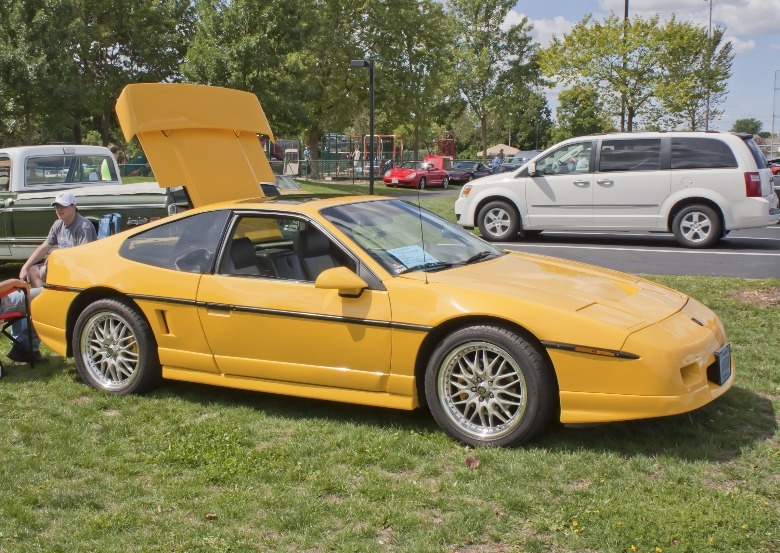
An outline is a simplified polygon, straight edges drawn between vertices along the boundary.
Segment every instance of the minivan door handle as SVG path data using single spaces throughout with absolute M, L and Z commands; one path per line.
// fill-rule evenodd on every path
M 600 179 L 596 181 L 598 184 L 606 187 L 610 187 L 614 185 L 614 181 L 611 179 Z
M 572 183 L 576 186 L 581 188 L 588 187 L 591 181 L 587 180 L 576 180 Z

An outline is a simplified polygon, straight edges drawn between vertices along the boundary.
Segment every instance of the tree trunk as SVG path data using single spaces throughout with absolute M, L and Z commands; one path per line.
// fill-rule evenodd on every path
M 319 151 L 318 147 L 321 133 L 319 128 L 310 128 L 309 130 L 306 143 L 310 152 L 310 159 L 313 161 L 319 160 Z M 320 178 L 320 168 L 319 163 L 310 163 L 304 160 L 304 165 L 299 172 L 302 170 L 302 176 L 316 178 Z
M 480 118 L 481 133 L 482 143 L 483 144 L 482 157 L 483 162 L 485 162 L 487 158 L 487 147 L 488 149 L 487 140 L 487 115 L 483 114 Z
M 111 142 L 110 133 L 110 128 L 111 116 L 112 110 L 110 106 L 106 106 L 103 110 L 101 118 L 101 135 L 102 145 L 107 146 Z
M 413 148 L 414 154 L 413 159 L 418 161 L 419 147 L 419 126 L 417 122 L 415 122 L 414 131 L 414 139 Z
M 80 122 L 77 118 L 74 123 L 72 129 L 74 140 L 74 144 L 78 145 L 82 144 L 82 135 Z

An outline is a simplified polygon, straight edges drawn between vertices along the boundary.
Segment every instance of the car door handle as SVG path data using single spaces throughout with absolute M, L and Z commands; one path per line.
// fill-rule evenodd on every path
M 572 183 L 576 186 L 582 188 L 587 187 L 591 184 L 589 180 L 576 180 Z
M 614 185 L 614 181 L 611 179 L 600 179 L 596 181 L 598 184 L 606 187 L 610 187 Z

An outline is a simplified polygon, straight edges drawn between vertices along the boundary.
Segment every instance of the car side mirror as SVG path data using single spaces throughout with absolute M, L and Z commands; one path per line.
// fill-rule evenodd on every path
M 349 298 L 357 298 L 361 296 L 363 291 L 368 288 L 368 284 L 360 277 L 352 271 L 346 267 L 341 266 L 325 270 L 319 275 L 315 281 L 315 288 L 325 289 L 338 290 L 339 296 Z
M 537 171 L 536 163 L 531 161 L 528 165 L 528 172 L 531 177 L 534 177 L 539 175 Z

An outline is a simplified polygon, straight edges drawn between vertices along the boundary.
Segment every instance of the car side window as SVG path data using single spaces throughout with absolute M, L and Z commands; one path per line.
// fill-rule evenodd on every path
M 323 270 L 345 265 L 355 272 L 357 264 L 332 242 L 330 238 L 308 221 L 302 219 L 269 215 L 239 215 L 234 223 L 231 233 L 220 262 L 219 273 L 230 275 L 314 282 Z
M 227 210 L 200 213 L 165 224 L 160 225 L 134 235 L 126 239 L 119 251 L 121 257 L 141 263 L 184 272 L 197 273 L 209 273 L 213 267 L 215 255 L 231 213 Z
M 599 172 L 655 171 L 660 170 L 661 147 L 661 139 L 624 139 L 620 140 L 603 140 L 600 151 Z
M 553 151 L 536 162 L 536 168 L 538 173 L 549 175 L 577 173 L 589 172 L 589 162 L 592 145 L 592 141 L 586 141 L 567 144 Z
M 25 186 L 58 185 L 74 183 L 102 181 L 102 164 L 107 164 L 111 177 L 111 182 L 117 182 L 116 171 L 112 160 L 108 156 L 94 155 L 54 155 L 50 156 L 31 157 L 26 160 L 25 181 Z
M 734 168 L 738 167 L 737 161 L 730 147 L 723 141 L 711 138 L 686 137 L 672 138 L 671 145 L 671 169 L 721 168 Z
M 0 191 L 8 191 L 10 186 L 10 176 L 11 162 L 9 157 L 5 155 L 0 155 Z

